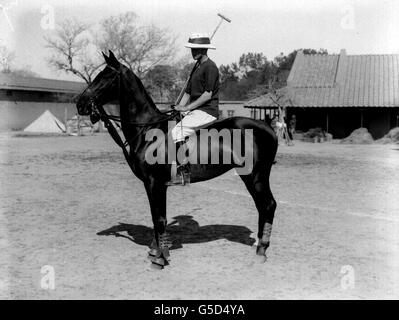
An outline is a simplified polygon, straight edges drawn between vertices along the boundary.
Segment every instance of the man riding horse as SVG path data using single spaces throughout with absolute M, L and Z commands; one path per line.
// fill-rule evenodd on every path
M 202 62 L 191 81 L 182 102 L 176 109 L 189 113 L 172 131 L 175 140 L 181 143 L 188 134 L 193 133 L 191 137 L 197 138 L 199 152 L 193 152 L 191 167 L 190 183 L 205 181 L 215 178 L 233 169 L 237 172 L 254 201 L 258 214 L 258 244 L 255 252 L 264 262 L 266 258 L 266 251 L 269 246 L 275 210 L 277 205 L 270 188 L 270 173 L 277 151 L 278 141 L 275 133 L 268 123 L 245 117 L 232 117 L 217 121 L 217 109 L 218 79 L 213 64 L 206 55 L 206 49 L 212 47 L 206 37 L 196 37 L 190 38 L 190 45 L 198 44 L 200 52 L 193 56 Z M 79 115 L 89 115 L 93 121 L 103 120 L 113 140 L 122 148 L 126 160 L 135 176 L 142 181 L 148 197 L 154 229 L 154 236 L 149 253 L 153 265 L 164 267 L 169 264 L 169 237 L 167 231 L 167 183 L 170 179 L 172 167 L 169 161 L 150 163 L 146 155 L 154 144 L 154 140 L 147 137 L 155 133 L 162 133 L 161 142 L 169 130 L 169 122 L 175 117 L 176 112 L 162 113 L 156 106 L 140 80 L 133 71 L 118 61 L 114 54 L 110 51 L 108 56 L 103 53 L 106 65 L 103 69 L 79 96 L 76 104 Z M 201 140 L 201 133 L 193 130 L 202 125 L 205 132 L 226 132 L 231 139 L 218 139 L 217 143 L 209 143 L 208 139 Z M 105 112 L 104 105 L 113 101 L 118 101 L 120 117 Z M 120 122 L 121 131 L 127 141 L 123 142 L 111 120 Z M 207 86 L 208 80 L 214 78 L 213 86 Z M 169 138 L 164 145 L 169 150 Z M 217 156 L 216 161 L 212 161 L 213 155 Z
M 217 66 L 207 55 L 208 49 L 216 49 L 210 42 L 210 37 L 204 34 L 196 33 L 191 35 L 185 47 L 190 48 L 193 59 L 197 61 L 195 69 L 192 73 L 180 103 L 174 108 L 184 114 L 184 118 L 171 131 L 172 140 L 176 143 L 176 150 L 182 148 L 186 149 L 185 143 L 185 139 L 194 133 L 197 128 L 217 120 L 219 113 L 218 102 L 219 104 L 219 72 Z M 177 169 L 167 185 L 187 185 L 190 181 L 190 165 L 187 159 L 180 161 L 179 157 L 176 157 L 177 161 Z

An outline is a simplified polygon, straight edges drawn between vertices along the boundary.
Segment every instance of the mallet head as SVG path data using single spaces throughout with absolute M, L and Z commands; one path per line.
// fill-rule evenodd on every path
M 230 23 L 232 21 L 230 19 L 223 15 L 219 13 L 217 15 L 223 19 Z

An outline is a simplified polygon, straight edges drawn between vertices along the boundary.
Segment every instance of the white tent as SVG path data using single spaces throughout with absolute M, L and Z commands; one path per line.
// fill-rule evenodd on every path
M 28 126 L 23 130 L 26 132 L 49 133 L 61 133 L 65 132 L 65 125 L 59 120 L 48 110 L 46 110 L 43 114 L 34 121 Z

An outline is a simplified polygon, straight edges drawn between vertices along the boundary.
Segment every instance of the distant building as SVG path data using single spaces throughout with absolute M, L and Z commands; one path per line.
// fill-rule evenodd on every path
M 22 130 L 38 117 L 45 111 L 48 110 L 64 123 L 67 119 L 71 119 L 77 113 L 76 104 L 76 98 L 79 93 L 83 91 L 86 86 L 85 82 L 65 81 L 41 78 L 14 76 L 0 73 L 0 111 L 2 116 L 0 118 L 0 131 Z M 250 116 L 250 110 L 243 108 L 244 101 L 221 101 L 219 106 L 220 108 L 220 116 L 224 118 L 232 116 Z M 159 109 L 164 110 L 170 107 L 171 103 L 156 103 Z M 115 110 L 112 107 L 108 110 Z
M 399 125 L 399 54 L 381 55 L 347 55 L 344 49 L 339 54 L 327 55 L 303 55 L 302 50 L 298 52 L 287 81 L 287 86 L 277 91 L 277 95 L 283 97 L 278 104 L 286 108 L 288 121 L 294 113 L 297 119 L 296 129 L 306 131 L 311 128 L 320 127 L 332 134 L 334 138 L 342 138 L 347 136 L 355 129 L 361 127 L 367 128 L 375 139 L 380 138 L 387 133 L 390 129 Z M 272 95 L 267 94 L 245 103 L 245 107 L 259 114 L 264 118 L 265 114 L 272 115 L 276 113 L 277 107 Z
M 48 110 L 64 123 L 66 119 L 73 117 L 77 112 L 74 100 L 77 94 L 85 88 L 86 84 L 82 82 L 64 81 L 49 79 L 29 77 L 14 76 L 11 74 L 6 74 L 0 73 L 0 131 L 19 130 L 23 129 L 38 117 L 45 111 Z
M 219 104 L 219 118 L 224 118 L 236 116 L 241 116 L 250 117 L 250 110 L 244 108 L 244 101 L 220 101 Z M 164 111 L 170 109 L 170 107 L 172 103 L 156 103 L 156 104 L 159 109 Z
M 244 101 L 220 101 L 219 104 L 219 114 L 220 118 L 225 118 L 229 117 L 238 116 L 250 117 L 250 110 L 244 108 Z

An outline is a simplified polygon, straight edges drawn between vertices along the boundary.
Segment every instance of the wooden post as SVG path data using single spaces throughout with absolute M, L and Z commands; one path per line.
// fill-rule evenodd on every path
M 363 112 L 364 111 L 360 110 L 360 126 L 362 129 L 363 125 Z
M 327 110 L 326 117 L 326 132 L 329 133 L 329 115 Z
M 68 120 L 67 115 L 67 107 L 65 107 L 64 115 L 64 119 L 65 131 L 67 134 L 67 118 Z
M 80 122 L 80 116 L 81 115 L 77 114 L 77 135 L 79 136 L 81 135 Z

